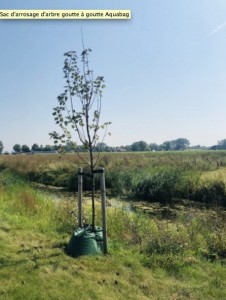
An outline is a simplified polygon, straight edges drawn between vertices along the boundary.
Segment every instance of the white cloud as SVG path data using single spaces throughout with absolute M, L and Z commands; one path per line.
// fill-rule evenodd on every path
M 207 37 L 210 37 L 217 33 L 226 27 L 226 22 L 223 23 L 219 25 L 208 33 Z

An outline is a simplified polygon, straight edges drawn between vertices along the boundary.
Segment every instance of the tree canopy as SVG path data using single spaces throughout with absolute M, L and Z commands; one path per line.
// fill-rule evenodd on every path
M 134 151 L 149 151 L 150 149 L 147 143 L 143 141 L 137 141 L 139 142 L 134 142 L 131 146 L 131 150 Z
M 218 149 L 222 150 L 226 150 L 226 139 L 225 139 L 218 141 Z
M 21 151 L 25 153 L 30 152 L 30 150 L 29 145 L 28 147 L 26 144 L 22 145 L 21 150 Z
M 16 144 L 13 146 L 13 150 L 17 153 L 20 153 L 22 149 L 21 150 L 21 145 L 20 144 Z

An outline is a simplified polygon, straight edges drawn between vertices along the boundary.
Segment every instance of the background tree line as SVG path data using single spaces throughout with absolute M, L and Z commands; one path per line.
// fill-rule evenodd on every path
M 188 149 L 207 150 L 226 150 L 226 139 L 222 139 L 215 145 L 208 147 L 198 145 L 194 146 L 190 146 L 189 140 L 185 138 L 179 138 L 175 140 L 166 141 L 161 144 L 151 143 L 149 144 L 144 141 L 139 141 L 135 142 L 130 145 L 122 146 L 115 147 L 109 146 L 105 143 L 99 143 L 95 146 L 94 151 L 99 152 L 122 152 L 145 151 L 179 151 Z M 12 153 L 20 153 L 51 152 L 58 151 L 59 147 L 55 145 L 45 145 L 45 146 L 35 143 L 30 147 L 25 144 L 14 144 Z M 69 142 L 62 148 L 66 152 L 81 152 L 85 151 L 84 146 L 82 145 L 78 145 L 73 142 Z M 4 146 L 2 141 L 0 141 L 0 154 L 4 153 L 3 152 Z M 7 151 L 5 154 L 9 154 Z

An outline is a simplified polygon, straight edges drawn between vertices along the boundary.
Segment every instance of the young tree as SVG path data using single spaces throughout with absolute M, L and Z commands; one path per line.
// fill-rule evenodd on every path
M 64 76 L 66 83 L 63 93 L 58 96 L 58 105 L 53 110 L 54 121 L 59 125 L 62 130 L 62 134 L 60 134 L 55 131 L 49 134 L 56 145 L 59 141 L 64 144 L 67 143 L 73 139 L 73 133 L 75 133 L 88 155 L 85 161 L 89 168 L 92 181 L 92 225 L 94 231 L 95 229 L 95 209 L 94 194 L 95 190 L 94 171 L 100 160 L 100 153 L 95 154 L 94 151 L 97 143 L 100 139 L 99 133 L 100 129 L 104 130 L 102 142 L 107 132 L 107 127 L 111 122 L 107 122 L 100 124 L 100 119 L 102 104 L 102 92 L 105 87 L 104 82 L 104 77 L 100 76 L 94 77 L 93 70 L 90 69 L 89 62 L 89 55 L 92 49 L 84 49 L 81 54 L 81 58 L 80 61 L 75 51 L 71 51 L 64 54 L 66 57 L 63 68 Z M 84 156 L 79 157 L 84 160 Z
M 0 154 L 1 154 L 4 148 L 2 141 L 0 141 Z

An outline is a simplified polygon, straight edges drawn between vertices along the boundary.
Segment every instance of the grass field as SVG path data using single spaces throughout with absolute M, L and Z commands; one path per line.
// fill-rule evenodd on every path
M 22 156 L 0 157 L 0 293 L 0 299 L 149 299 L 226 299 L 226 234 L 225 211 L 220 204 L 224 200 L 225 182 L 225 152 L 201 153 L 169 153 L 169 157 L 165 153 L 129 154 L 111 154 L 103 159 L 102 163 L 108 173 L 109 198 L 114 195 L 118 183 L 119 196 L 128 196 L 132 202 L 133 189 L 127 190 L 127 186 L 132 182 L 133 188 L 144 179 L 150 179 L 145 184 L 153 189 L 147 191 L 157 191 L 163 197 L 162 190 L 170 191 L 166 179 L 171 173 L 175 176 L 170 181 L 173 185 L 177 172 L 169 172 L 178 168 L 178 172 L 183 179 L 172 192 L 172 197 L 166 201 L 162 198 L 156 203 L 153 199 L 153 192 L 147 203 L 152 211 L 158 206 L 160 211 L 167 209 L 175 213 L 173 219 L 164 214 L 147 214 L 125 210 L 121 207 L 109 206 L 107 210 L 109 252 L 108 256 L 95 256 L 72 258 L 65 253 L 65 248 L 77 223 L 77 207 L 74 201 L 56 201 L 33 188 L 27 179 L 40 181 L 44 173 L 54 174 L 59 183 L 67 172 L 72 176 L 78 166 L 71 155 L 60 159 L 55 156 L 48 157 Z M 193 191 L 206 193 L 205 197 L 184 200 L 187 206 L 179 202 L 179 192 L 184 192 L 188 178 Z M 85 202 L 85 217 L 89 222 L 91 213 L 89 202 Z M 101 224 L 100 211 L 97 200 L 97 224 Z M 141 194 L 137 194 L 136 200 L 143 200 Z M 154 183 L 159 186 L 159 190 L 152 188 Z M 161 177 L 160 172 L 167 175 Z M 220 181 L 220 189 L 216 188 Z M 143 173 L 137 172 L 142 169 Z

